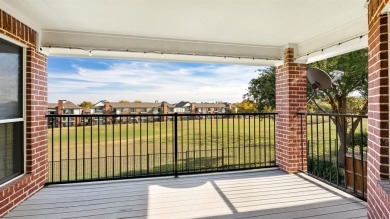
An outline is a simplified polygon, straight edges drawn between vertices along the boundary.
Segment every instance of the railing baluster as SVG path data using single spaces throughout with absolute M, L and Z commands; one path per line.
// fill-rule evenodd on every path
M 319 159 L 320 161 L 319 155 L 320 151 L 319 153 L 319 130 L 318 123 L 319 123 L 318 119 L 318 115 L 316 115 L 316 146 L 317 150 L 316 151 L 317 167 L 316 176 L 319 176 L 319 170 L 320 164 L 319 161 L 320 163 Z
M 322 147 L 323 157 L 323 168 L 322 175 L 323 173 L 323 178 L 325 178 L 325 171 L 326 167 L 325 160 L 325 129 L 324 125 L 325 121 L 324 120 L 324 116 L 322 115 L 322 139 L 323 145 L 322 143 L 323 149 Z
M 227 163 L 228 161 L 228 170 L 230 170 L 230 117 L 228 114 L 227 119 L 227 141 L 228 153 L 227 157 L 228 155 Z
M 52 123 L 51 134 L 51 152 L 52 156 L 51 157 L 51 164 L 52 170 L 51 168 L 52 173 L 51 178 L 52 178 L 51 182 L 55 182 L 54 173 L 54 166 L 55 168 L 54 163 L 55 165 L 54 151 L 55 147 L 54 146 L 54 125 L 55 127 L 54 121 L 57 121 L 57 117 L 52 117 L 52 121 L 51 125 Z
M 147 163 L 146 170 L 146 175 L 149 175 L 149 117 L 147 114 L 146 119 L 146 159 L 147 157 L 146 162 Z
M 360 155 L 361 175 L 361 189 L 362 197 L 365 197 L 365 193 L 364 180 L 364 168 L 363 145 L 363 118 L 362 121 L 360 123 L 360 143 Z
M 187 155 L 186 159 L 187 169 L 187 173 L 189 173 L 189 154 L 190 148 L 189 150 L 190 141 L 190 137 L 189 122 L 189 118 L 187 115 L 186 119 L 187 117 Z
M 310 171 L 313 175 L 314 173 L 314 148 L 313 141 L 314 143 L 313 138 L 314 134 L 313 129 L 313 117 L 314 116 L 310 115 L 310 121 L 311 119 L 310 123 L 311 137 L 310 146 L 311 144 L 311 171 Z
M 254 124 L 253 125 L 253 148 L 254 164 L 255 169 L 258 165 L 257 157 L 255 156 L 257 156 L 256 149 L 257 145 L 256 140 L 256 115 L 254 115 L 253 120 Z
M 137 176 L 136 175 L 136 143 L 135 139 L 136 135 L 135 129 L 136 127 L 135 122 L 136 124 L 136 117 L 132 116 L 131 119 L 132 117 L 132 124 L 133 136 L 132 134 L 133 140 L 133 155 L 132 153 L 133 161 L 133 177 Z
M 115 176 L 115 134 L 114 119 L 112 115 L 111 117 L 112 133 L 112 177 L 110 178 L 114 178 Z
M 235 133 L 235 115 L 233 115 L 233 120 L 232 124 L 233 128 L 232 126 L 233 130 L 232 132 L 233 134 L 233 166 L 234 168 L 232 169 L 236 169 L 237 164 L 236 161 L 236 152 L 235 148 L 236 150 Z
M 196 149 L 195 134 L 195 116 L 192 116 L 192 121 L 193 119 L 192 123 L 193 129 L 192 131 L 193 135 L 193 159 L 194 167 L 193 171 L 195 174 L 196 170 Z
M 90 128 L 90 180 L 94 179 L 93 178 L 93 128 L 91 123 Z
M 347 124 L 346 117 L 343 117 L 344 129 L 344 141 L 342 146 L 344 147 L 344 155 L 343 153 L 344 161 L 344 170 L 346 169 L 347 157 L 346 155 L 347 149 L 346 141 L 347 137 Z M 347 174 L 344 174 L 344 188 L 347 189 Z M 347 172 L 345 171 L 344 171 L 345 173 Z
M 219 149 L 218 132 L 219 132 L 218 125 L 218 116 L 217 114 L 215 119 L 216 123 L 216 148 L 217 146 L 216 153 L 216 159 L 217 167 L 216 169 L 218 172 L 219 168 Z
M 246 168 L 246 162 L 247 164 L 246 159 L 246 117 L 244 114 L 243 119 L 243 142 L 244 146 L 243 144 L 244 148 L 243 146 L 244 152 L 244 168 Z M 241 136 L 241 133 L 240 134 Z
M 153 135 L 153 162 L 152 173 L 155 174 L 155 153 L 156 155 L 155 151 L 156 153 L 155 146 L 156 148 L 155 135 L 156 135 L 155 132 L 155 117 L 154 115 L 152 119 L 153 131 L 152 129 Z
M 224 166 L 225 160 L 225 151 L 224 153 L 225 148 L 224 141 L 225 143 L 224 138 L 224 117 L 223 114 L 221 118 L 222 126 L 222 133 L 221 131 L 222 139 L 222 143 L 221 141 L 222 147 L 222 170 L 225 170 L 225 164 Z
M 336 152 L 336 165 L 337 173 L 336 178 L 337 184 L 335 185 L 339 186 L 339 177 L 340 173 L 339 166 L 339 141 L 338 143 L 339 139 L 338 140 L 339 136 L 337 133 L 336 135 L 336 140 L 335 142 L 336 146 L 335 144 L 336 150 L 335 148 Z M 335 116 L 336 122 L 336 133 L 340 132 L 339 131 L 339 128 L 338 124 L 340 121 L 339 122 L 339 117 L 337 116 Z
M 119 154 L 119 158 L 120 162 L 119 169 L 119 177 L 122 178 L 122 118 L 123 117 L 119 116 L 119 149 L 120 147 Z
M 142 175 L 142 116 L 140 116 L 139 119 L 139 146 L 140 151 L 139 152 L 139 159 L 140 175 Z
M 238 166 L 240 170 L 241 168 L 241 140 L 240 125 L 240 116 L 238 116 Z
M 98 177 L 100 180 L 100 125 L 99 123 L 97 127 L 98 133 L 98 142 L 97 140 L 98 148 L 98 157 L 97 155 L 98 163 Z
M 105 177 L 107 180 L 108 176 L 108 159 L 107 161 L 108 153 L 108 135 L 107 131 L 108 133 L 107 126 L 107 117 L 105 117 L 105 125 L 104 123 L 105 129 Z M 98 118 L 98 124 L 100 123 L 99 116 Z
M 351 121 L 351 130 L 352 134 L 351 132 L 352 138 L 352 168 L 353 176 L 352 174 L 353 181 L 352 186 L 353 184 L 353 192 L 356 193 L 355 178 L 355 154 L 354 149 L 355 151 L 355 144 L 354 146 L 355 142 L 354 135 L 355 134 L 353 125 L 354 123 L 354 119 L 352 116 Z M 347 153 L 347 150 L 346 151 Z M 347 165 L 346 166 L 347 168 Z
M 75 128 L 75 164 L 76 162 L 75 169 L 75 181 L 79 180 L 78 179 L 78 150 L 77 135 L 77 129 L 78 125 L 76 125 Z M 84 120 L 84 117 L 81 118 Z
M 60 133 L 59 139 L 60 143 L 59 141 L 60 151 L 59 150 L 60 155 L 59 157 L 60 159 L 60 172 L 59 176 L 60 178 L 60 182 L 62 182 L 62 117 L 60 117 L 59 128 L 60 126 L 59 135 Z
M 175 178 L 178 178 L 178 171 L 177 167 L 178 155 L 178 137 L 177 139 L 178 131 L 178 125 L 177 121 L 178 117 L 176 112 L 174 115 L 174 172 Z
M 329 167 L 330 171 L 329 178 L 330 178 L 329 180 L 332 184 L 332 174 L 333 176 L 332 171 L 333 167 L 332 156 L 332 140 L 331 135 L 332 137 L 331 132 L 331 116 L 328 116 L 328 123 L 329 145 L 329 165 L 330 165 Z
M 128 133 L 129 131 L 128 126 L 129 120 L 129 116 L 126 116 L 126 176 L 128 179 L 129 175 L 129 133 Z
M 301 136 L 300 134 L 301 138 L 301 171 L 304 171 L 304 152 L 302 151 L 304 151 L 303 147 L 304 149 L 303 138 L 303 115 L 300 115 L 300 124 L 301 128 L 300 130 Z
M 270 114 L 268 114 L 268 140 L 269 138 L 268 142 L 268 146 L 267 144 L 269 151 L 268 149 L 269 153 L 269 165 L 272 166 L 272 164 L 271 160 L 272 154 L 271 155 L 272 150 L 271 150 L 272 148 L 270 144 L 271 140 L 271 136 L 270 131 L 271 133 L 271 129 L 270 122 L 271 124 L 270 118 Z
M 67 181 L 71 180 L 70 179 L 70 163 L 69 165 L 70 159 L 70 118 L 69 116 L 65 117 L 67 118 Z
M 184 168 L 183 150 L 184 152 L 183 139 L 184 135 L 183 134 L 183 116 L 180 116 L 180 129 L 181 137 L 180 135 L 181 143 L 181 149 L 180 153 L 181 163 L 181 172 L 182 174 L 184 170 L 183 166 Z
M 266 167 L 267 165 L 267 152 L 266 137 L 266 118 L 264 114 L 263 116 L 263 137 L 264 141 L 263 142 L 264 146 L 263 144 L 264 150 L 264 163 Z
M 85 173 L 86 169 L 85 164 L 85 156 L 86 158 L 85 151 L 85 124 L 83 124 L 83 136 L 82 134 L 83 142 L 83 181 L 85 181 Z M 60 141 L 62 140 L 60 135 Z

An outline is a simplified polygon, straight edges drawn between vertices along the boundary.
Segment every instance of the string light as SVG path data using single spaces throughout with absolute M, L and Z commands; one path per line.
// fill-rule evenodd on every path
M 322 55 L 325 49 L 328 49 L 335 46 L 339 47 L 343 44 L 359 38 L 360 41 L 364 36 L 368 36 L 366 35 L 360 35 L 355 37 L 341 42 L 328 46 L 321 49 L 315 50 L 306 54 L 306 55 L 296 58 L 297 59 L 301 58 L 305 56 L 308 57 L 312 54 L 319 52 L 321 52 Z
M 161 58 L 164 58 L 165 54 L 180 55 L 202 56 L 207 57 L 212 57 L 223 58 L 225 62 L 226 62 L 228 58 L 232 60 L 236 59 L 239 62 L 246 59 L 249 61 L 250 60 L 254 61 L 254 62 L 258 60 L 282 60 L 278 57 L 270 58 L 256 57 L 252 57 L 224 56 L 212 54 L 207 54 L 185 53 L 175 52 L 167 53 L 159 51 L 147 51 L 149 52 L 144 51 L 128 50 L 130 49 L 117 50 L 103 49 L 97 48 L 89 49 L 80 47 L 58 46 L 54 46 L 54 48 L 61 49 L 66 49 L 77 51 L 77 50 L 86 51 L 90 57 L 93 56 L 93 52 L 95 51 L 108 52 L 121 52 L 138 53 L 142 53 L 145 58 L 147 55 L 147 53 L 156 54 L 160 54 Z M 48 48 L 52 48 L 52 46 L 46 46 L 47 49 Z M 43 45 L 42 49 L 45 48 Z

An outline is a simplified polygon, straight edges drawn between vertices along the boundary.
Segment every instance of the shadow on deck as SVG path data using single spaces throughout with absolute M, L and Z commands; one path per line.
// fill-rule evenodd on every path
M 85 183 L 48 186 L 10 212 L 5 218 L 143 218 L 271 218 L 367 218 L 366 202 L 365 202 L 303 174 L 289 175 L 275 169 L 264 171 L 252 171 L 183 176 L 178 179 L 172 179 L 172 177 Z

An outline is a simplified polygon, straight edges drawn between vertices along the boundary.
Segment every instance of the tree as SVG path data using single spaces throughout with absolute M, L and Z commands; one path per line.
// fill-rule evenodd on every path
M 316 67 L 330 73 L 335 70 L 339 70 L 345 72 L 344 76 L 333 85 L 332 88 L 319 92 L 308 105 L 308 110 L 312 112 L 319 112 L 339 114 L 356 114 L 363 115 L 367 114 L 368 106 L 368 74 L 367 49 L 360 50 L 334 57 L 311 64 L 307 67 Z M 258 110 L 263 111 L 268 107 L 275 108 L 275 67 L 258 70 L 259 74 L 257 78 L 252 79 L 249 84 L 248 91 L 243 97 L 255 102 Z M 342 117 L 331 118 L 338 130 L 338 134 L 341 144 L 347 146 L 351 143 L 353 134 L 361 122 L 361 118 L 353 121 L 349 120 L 344 121 Z M 340 147 L 339 156 L 339 161 L 343 162 L 345 152 L 344 147 Z M 312 92 L 311 88 L 308 84 L 308 92 L 307 96 L 310 96 Z M 358 96 L 354 98 L 352 95 Z
M 126 100 L 120 100 L 119 103 L 130 103 L 130 101 Z
M 263 111 L 267 109 L 275 110 L 275 83 L 276 67 L 270 67 L 268 68 L 256 70 L 259 72 L 258 77 L 251 80 L 249 84 L 248 91 L 247 93 L 243 95 L 243 98 L 254 102 L 258 111 Z
M 331 107 L 331 113 L 338 114 L 345 114 L 352 113 L 362 115 L 366 115 L 368 111 L 368 101 L 367 97 L 368 93 L 368 68 L 367 49 L 360 50 L 338 56 L 313 63 L 309 67 L 316 67 L 325 71 L 326 72 L 331 72 L 334 70 L 339 70 L 344 72 L 344 76 L 339 80 L 329 89 L 318 92 L 317 97 L 318 98 L 329 103 Z M 339 154 L 339 161 L 343 162 L 344 159 L 345 149 L 351 143 L 354 132 L 362 120 L 362 118 L 358 118 L 353 121 L 349 119 L 344 120 L 344 117 L 330 117 L 338 130 L 338 135 L 341 145 L 346 145 L 346 147 L 340 147 Z M 327 112 L 317 102 L 314 97 L 313 99 L 314 104 L 323 112 Z M 360 98 L 351 97 L 351 94 L 358 94 Z M 312 93 L 311 86 L 308 90 L 308 96 Z
M 93 105 L 93 103 L 88 101 L 84 101 L 78 105 L 81 107 L 92 107 Z
M 252 113 L 257 111 L 256 106 L 256 105 L 253 101 L 248 99 L 244 99 L 241 103 L 237 103 L 235 104 L 238 109 L 238 112 L 241 113 Z
M 142 103 L 142 101 L 140 100 L 135 100 L 134 103 Z

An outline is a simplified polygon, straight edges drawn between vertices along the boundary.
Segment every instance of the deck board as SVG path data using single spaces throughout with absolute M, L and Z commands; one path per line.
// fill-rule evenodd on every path
M 168 178 L 158 178 L 72 184 L 48 186 L 10 212 L 5 218 L 171 218 L 287 218 L 367 218 L 366 202 L 365 202 L 316 180 L 303 174 L 296 175 L 284 173 L 278 170 L 258 171 L 252 171 L 183 176 L 178 179 Z

